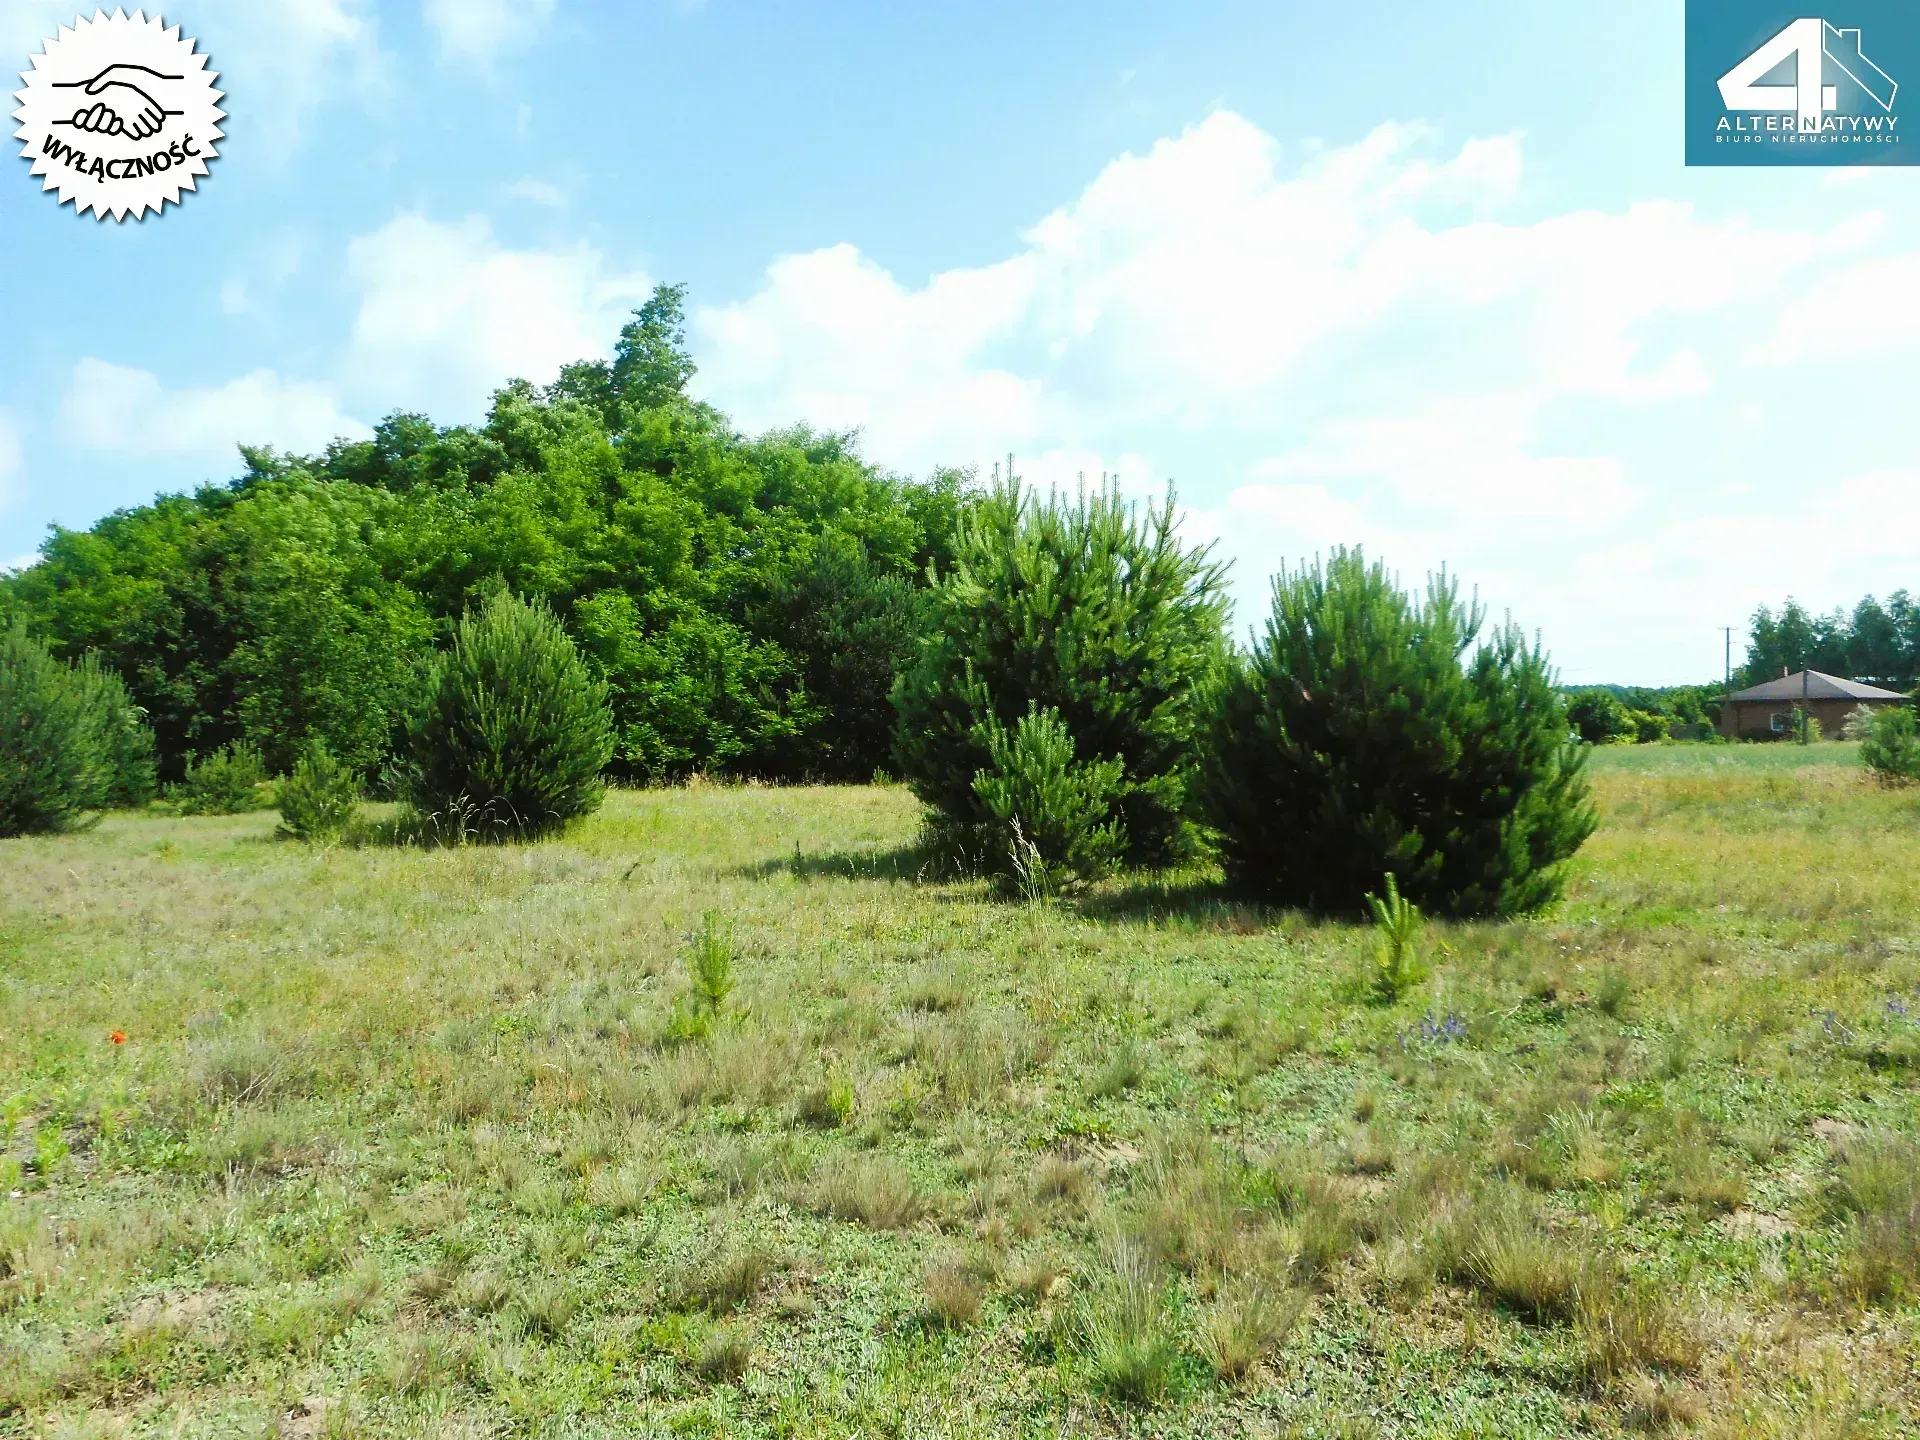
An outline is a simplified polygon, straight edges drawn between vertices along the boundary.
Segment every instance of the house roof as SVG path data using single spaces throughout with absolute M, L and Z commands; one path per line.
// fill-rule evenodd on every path
M 1904 694 L 1815 671 L 1805 671 L 1769 681 L 1730 695 L 1730 701 L 1790 701 L 1803 699 L 1905 700 Z

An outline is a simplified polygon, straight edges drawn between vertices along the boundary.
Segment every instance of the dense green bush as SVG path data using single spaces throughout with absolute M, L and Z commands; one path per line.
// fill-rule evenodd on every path
M 552 605 L 608 688 L 615 721 L 614 775 L 648 781 L 708 771 L 791 779 L 865 780 L 890 758 L 893 680 L 918 639 L 916 603 L 930 569 L 945 569 L 966 477 L 951 470 L 911 482 L 862 461 L 850 437 L 795 427 L 750 438 L 685 391 L 694 367 L 683 346 L 682 292 L 664 285 L 623 331 L 612 361 L 574 364 L 545 389 L 517 380 L 498 391 L 484 425 L 439 426 L 423 415 L 390 414 L 367 440 L 338 440 L 317 455 L 286 455 L 252 447 L 233 480 L 111 514 L 85 531 L 55 530 L 36 565 L 0 578 L 0 608 L 21 610 L 60 657 L 96 652 L 123 678 L 157 734 L 161 776 L 178 782 L 188 758 L 241 739 L 259 748 L 274 773 L 287 772 L 314 738 L 365 777 L 390 761 L 421 661 L 498 585 Z
M 167 788 L 166 797 L 182 815 L 234 815 L 263 808 L 262 787 L 267 779 L 266 765 L 259 749 L 243 741 L 221 747 L 205 758 L 190 758 L 184 780 Z
M 1604 744 L 1629 733 L 1633 727 L 1631 713 L 1626 705 L 1608 690 L 1595 688 L 1582 691 L 1572 696 L 1567 703 L 1567 715 L 1570 726 L 1588 744 Z
M 1117 758 L 1076 764 L 1074 739 L 1056 710 L 1031 711 L 1010 730 L 991 715 L 981 723 L 990 763 L 975 775 L 972 789 L 992 819 L 984 827 L 989 869 L 1011 880 L 1032 899 L 1053 893 L 1072 880 L 1094 878 L 1111 870 L 1123 851 L 1124 839 L 1114 813 L 1124 778 L 1124 766 Z
M 975 778 L 996 773 L 995 736 L 1014 735 L 1013 748 L 1033 758 L 1060 753 L 1055 727 L 1063 727 L 1079 767 L 1117 767 L 1103 812 L 1087 815 L 1094 831 L 1109 827 L 1120 854 L 1134 863 L 1157 864 L 1177 859 L 1192 847 L 1194 741 L 1205 709 L 1202 693 L 1224 660 L 1222 570 L 1203 549 L 1184 548 L 1176 537 L 1172 500 L 1142 517 L 1109 488 L 1071 502 L 1056 495 L 1042 503 L 1009 477 L 961 515 L 951 567 L 929 593 L 918 654 L 895 688 L 897 762 L 917 795 L 935 811 L 935 823 L 964 851 L 998 853 L 1007 824 L 986 797 L 1010 806 L 1012 792 L 995 780 L 983 792 Z M 1043 713 L 1055 717 L 1027 736 L 1023 747 L 1017 735 L 1028 716 Z M 1108 770 L 1087 770 L 1073 784 L 1085 795 L 1085 781 Z M 1067 860 L 1071 844 L 1048 862 Z
M 0 636 L 0 836 L 66 831 L 82 823 L 89 813 L 104 808 L 112 783 L 111 763 L 99 715 L 74 670 L 56 660 L 27 633 L 24 622 L 15 619 Z
M 323 843 L 340 838 L 353 823 L 361 793 L 360 781 L 351 768 L 333 756 L 322 741 L 315 739 L 287 777 L 276 785 L 276 802 L 281 815 L 280 834 L 286 838 Z
M 1860 751 L 1862 761 L 1876 778 L 1884 785 L 1903 785 L 1920 780 L 1920 725 L 1911 705 L 1886 705 L 1873 712 L 1865 722 Z
M 1622 743 L 1655 743 L 1668 737 L 1674 718 L 1658 710 L 1633 707 L 1607 689 L 1593 688 L 1576 693 L 1567 702 L 1566 711 L 1568 722 L 1581 739 L 1589 744 Z
M 407 798 L 429 833 L 447 841 L 524 839 L 546 834 L 598 808 L 603 797 L 602 775 L 614 750 L 606 685 L 593 677 L 551 609 L 502 591 L 459 624 L 451 651 L 436 657 L 427 670 L 420 700 L 408 723 L 402 782 Z
M 1470 654 L 1484 617 L 1444 574 L 1431 581 L 1423 602 L 1408 597 L 1381 565 L 1341 549 L 1327 562 L 1276 576 L 1267 633 L 1225 683 L 1202 784 L 1228 876 L 1240 888 L 1272 902 L 1331 912 L 1357 912 L 1384 872 L 1394 875 L 1398 893 L 1432 913 L 1505 915 L 1533 911 L 1558 897 L 1565 864 L 1597 823 L 1587 798 L 1583 752 L 1568 743 L 1568 721 L 1545 654 L 1510 623 L 1495 630 Z
M 1642 710 L 1630 710 L 1631 738 L 1634 743 L 1642 744 L 1657 743 L 1668 738 L 1670 722 L 1666 717 L 1654 712 Z

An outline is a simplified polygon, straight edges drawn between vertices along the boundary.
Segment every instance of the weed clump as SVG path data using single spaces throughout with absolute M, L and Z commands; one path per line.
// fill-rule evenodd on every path
M 579 1296 L 567 1283 L 557 1278 L 547 1278 L 534 1281 L 520 1288 L 513 1296 L 511 1307 L 513 1316 L 524 1334 L 553 1340 L 562 1334 L 579 1309 Z
M 1571 1318 L 1581 1291 L 1585 1262 L 1569 1245 L 1517 1216 L 1500 1215 L 1484 1226 L 1464 1257 L 1466 1275 L 1478 1288 L 1525 1319 L 1543 1323 Z
M 1847 1147 L 1831 1193 L 1838 1207 L 1851 1221 L 1840 1269 L 1842 1287 L 1863 1304 L 1899 1304 L 1920 1293 L 1920 1143 L 1904 1136 L 1870 1135 Z
M 386 1352 L 378 1378 L 388 1391 L 398 1396 L 417 1396 L 443 1388 L 465 1377 L 471 1369 L 471 1355 L 456 1339 L 438 1331 L 416 1331 L 401 1335 Z
M 986 1296 L 986 1288 L 975 1267 L 960 1257 L 948 1256 L 935 1260 L 923 1274 L 923 1291 L 930 1317 L 941 1326 L 957 1329 L 971 1326 L 979 1319 Z
M 713 1383 L 737 1383 L 744 1377 L 751 1363 L 755 1338 L 753 1329 L 745 1323 L 730 1321 L 715 1325 L 702 1342 L 695 1358 L 694 1367 L 699 1375 Z
M 1110 1099 L 1131 1091 L 1144 1079 L 1147 1072 L 1147 1059 L 1145 1051 L 1135 1040 L 1127 1039 L 1114 1046 L 1107 1054 L 1093 1080 L 1089 1091 L 1095 1098 Z
M 1219 1378 L 1233 1385 L 1244 1381 L 1255 1366 L 1279 1348 L 1298 1323 L 1310 1303 L 1307 1293 L 1296 1289 L 1276 1289 L 1256 1278 L 1229 1286 L 1209 1307 L 1203 1319 L 1200 1336 L 1202 1353 Z
M 716 1315 L 729 1314 L 747 1304 L 778 1266 L 776 1257 L 758 1245 L 734 1249 L 719 1249 L 697 1259 L 680 1273 L 668 1287 L 669 1298 L 677 1309 L 704 1309 Z
M 1657 1287 L 1600 1272 L 1580 1288 L 1575 1321 L 1592 1370 L 1607 1377 L 1645 1371 L 1690 1372 L 1698 1368 L 1703 1351 L 1701 1339 L 1680 1309 Z
M 899 1163 L 881 1155 L 855 1159 L 837 1158 L 827 1163 L 811 1189 L 812 1208 L 837 1219 L 857 1221 L 879 1230 L 902 1230 L 914 1224 L 925 1212 L 928 1204 L 908 1173 Z
M 854 1110 L 855 1096 L 851 1082 L 843 1077 L 835 1077 L 801 1091 L 794 1101 L 795 1117 L 802 1125 L 822 1129 L 838 1128 L 846 1124 Z
M 1094 1293 L 1081 1305 L 1080 1320 L 1083 1350 L 1096 1387 L 1119 1401 L 1140 1406 L 1156 1405 L 1166 1398 L 1179 1358 L 1177 1330 L 1169 1302 L 1167 1281 L 1159 1262 L 1136 1240 L 1120 1236 L 1109 1243 L 1105 1270 Z

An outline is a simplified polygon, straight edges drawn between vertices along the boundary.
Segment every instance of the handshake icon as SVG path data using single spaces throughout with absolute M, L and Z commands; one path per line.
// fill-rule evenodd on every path
M 90 134 L 145 140 L 161 132 L 167 117 L 183 113 L 177 110 L 168 110 L 149 93 L 155 81 L 176 81 L 185 77 L 161 74 L 141 65 L 113 64 L 86 81 L 55 82 L 61 88 L 80 88 L 91 103 L 76 109 L 68 120 L 53 121 Z

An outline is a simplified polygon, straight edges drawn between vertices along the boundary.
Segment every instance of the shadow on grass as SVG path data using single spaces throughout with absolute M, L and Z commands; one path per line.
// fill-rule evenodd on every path
M 1162 873 L 1143 872 L 1125 876 L 1090 891 L 1061 897 L 1056 903 L 1071 914 L 1096 923 L 1170 925 L 1199 931 L 1251 935 L 1300 924 L 1300 914 L 1235 899 L 1215 870 L 1204 868 Z M 729 872 L 738 878 L 759 880 L 784 875 L 803 880 L 879 880 L 941 886 L 981 878 L 958 871 L 947 857 L 923 842 L 889 847 L 866 847 L 795 853 L 740 866 Z M 1014 907 L 1023 901 L 1006 887 L 989 886 L 986 898 Z
M 1234 934 L 1261 934 L 1286 922 L 1292 912 L 1277 911 L 1266 906 L 1236 899 L 1215 870 L 1184 870 L 1164 874 L 1144 873 L 1131 875 L 1068 901 L 1080 917 L 1098 922 L 1155 924 Z
M 731 874 L 741 879 L 766 879 L 785 874 L 801 880 L 829 879 L 939 882 L 952 879 L 932 850 L 918 843 L 888 847 L 862 847 L 842 850 L 802 851 L 797 847 L 792 854 L 737 867 Z

